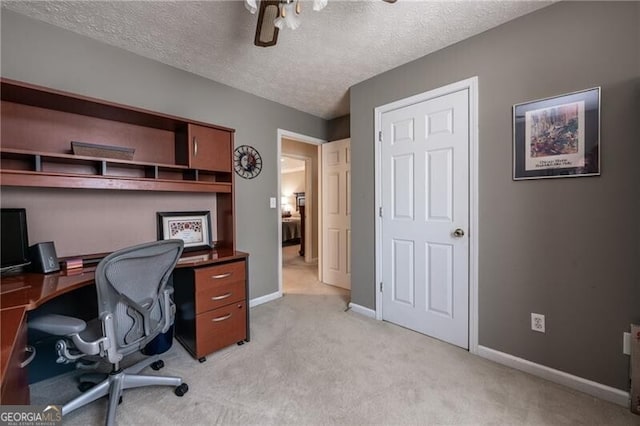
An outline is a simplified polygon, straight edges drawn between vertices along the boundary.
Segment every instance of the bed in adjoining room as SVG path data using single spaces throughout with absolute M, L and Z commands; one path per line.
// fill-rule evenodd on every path
M 290 245 L 299 244 L 301 236 L 301 221 L 300 217 L 295 217 L 292 216 L 288 217 L 282 217 L 282 242 L 283 246 Z

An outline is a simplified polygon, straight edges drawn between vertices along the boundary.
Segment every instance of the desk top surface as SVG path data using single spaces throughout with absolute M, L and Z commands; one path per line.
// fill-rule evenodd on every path
M 75 272 L 68 272 L 62 271 L 46 275 L 42 274 L 29 272 L 2 277 L 0 284 L 0 308 L 3 310 L 18 307 L 23 307 L 27 310 L 31 310 L 56 297 L 73 290 L 94 283 L 95 265 Z M 183 254 L 175 268 L 200 267 L 248 257 L 246 253 L 228 250 L 209 250 L 211 251 L 188 252 Z

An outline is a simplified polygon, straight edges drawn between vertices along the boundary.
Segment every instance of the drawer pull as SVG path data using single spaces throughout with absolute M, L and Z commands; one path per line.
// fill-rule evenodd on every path
M 194 152 L 193 156 L 196 157 L 197 157 L 198 153 L 198 142 L 196 137 L 194 136 L 193 138 Z
M 211 297 L 211 300 L 217 301 L 218 300 L 222 300 L 227 298 L 231 296 L 233 294 L 230 292 L 223 295 Z
M 21 363 L 20 363 L 19 367 L 21 368 L 25 368 L 27 366 L 32 362 L 36 355 L 36 351 L 35 347 L 29 345 L 25 347 L 25 353 L 30 353 L 29 357 Z
M 227 278 L 231 276 L 233 272 L 227 272 L 229 273 L 225 273 L 211 276 L 212 279 L 222 279 Z
M 221 317 L 214 318 L 213 317 L 212 322 L 218 322 L 223 321 L 228 319 L 233 315 L 230 313 L 226 315 Z

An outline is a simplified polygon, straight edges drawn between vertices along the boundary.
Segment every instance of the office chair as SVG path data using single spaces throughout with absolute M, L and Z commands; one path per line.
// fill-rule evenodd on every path
M 88 322 L 72 317 L 52 314 L 44 315 L 29 322 L 29 327 L 54 335 L 65 336 L 65 343 L 57 342 L 58 354 L 64 359 L 72 361 L 89 356 L 99 356 L 112 364 L 112 371 L 107 378 L 63 406 L 62 416 L 109 394 L 108 410 L 106 420 L 107 425 L 114 425 L 116 410 L 124 389 L 156 385 L 175 386 L 175 394 L 182 397 L 188 390 L 188 386 L 178 377 L 139 375 L 138 373 L 148 366 L 158 370 L 163 364 L 157 354 L 125 369 L 120 369 L 120 361 L 127 355 L 140 351 L 152 340 L 161 333 L 167 333 L 174 321 L 175 307 L 170 297 L 173 290 L 167 283 L 183 249 L 183 240 L 165 240 L 135 246 L 117 251 L 107 256 L 99 263 L 95 272 L 99 317 Z

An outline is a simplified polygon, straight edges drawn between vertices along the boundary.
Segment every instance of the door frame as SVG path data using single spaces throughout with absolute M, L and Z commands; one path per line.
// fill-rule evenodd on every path
M 376 320 L 382 320 L 382 294 L 380 286 L 382 279 L 382 219 L 379 214 L 382 202 L 381 146 L 379 136 L 382 130 L 381 125 L 382 114 L 439 97 L 465 89 L 469 89 L 469 246 L 469 352 L 476 354 L 478 350 L 478 240 L 479 233 L 478 205 L 478 144 L 479 140 L 478 125 L 478 77 L 476 76 L 456 82 L 403 99 L 379 106 L 374 109 L 374 117 L 375 177 L 375 213 L 376 217 L 375 234 L 375 314 Z
M 282 231 L 281 208 L 280 202 L 281 196 L 281 163 L 280 159 L 282 155 L 282 139 L 285 138 L 308 144 L 319 146 L 326 142 L 325 140 L 283 129 L 277 128 L 277 182 L 277 213 L 278 257 L 277 255 L 278 263 L 277 269 L 278 271 L 278 297 L 282 297 L 283 293 L 282 254 Z M 305 161 L 305 181 L 309 173 L 312 173 L 310 162 Z M 318 264 L 320 267 L 321 261 L 321 247 L 322 242 L 320 236 L 318 239 L 318 256 L 319 260 Z M 310 240 L 307 238 L 305 242 L 305 259 L 306 261 L 307 245 L 310 245 Z M 318 174 L 318 179 L 320 182 L 321 174 L 321 170 L 319 167 Z M 309 224 L 305 224 L 305 232 L 309 228 Z M 314 225 L 319 227 L 319 218 Z M 313 207 L 313 203 L 311 199 L 311 207 Z M 305 205 L 309 206 L 308 201 Z M 317 191 L 320 191 L 320 186 Z

